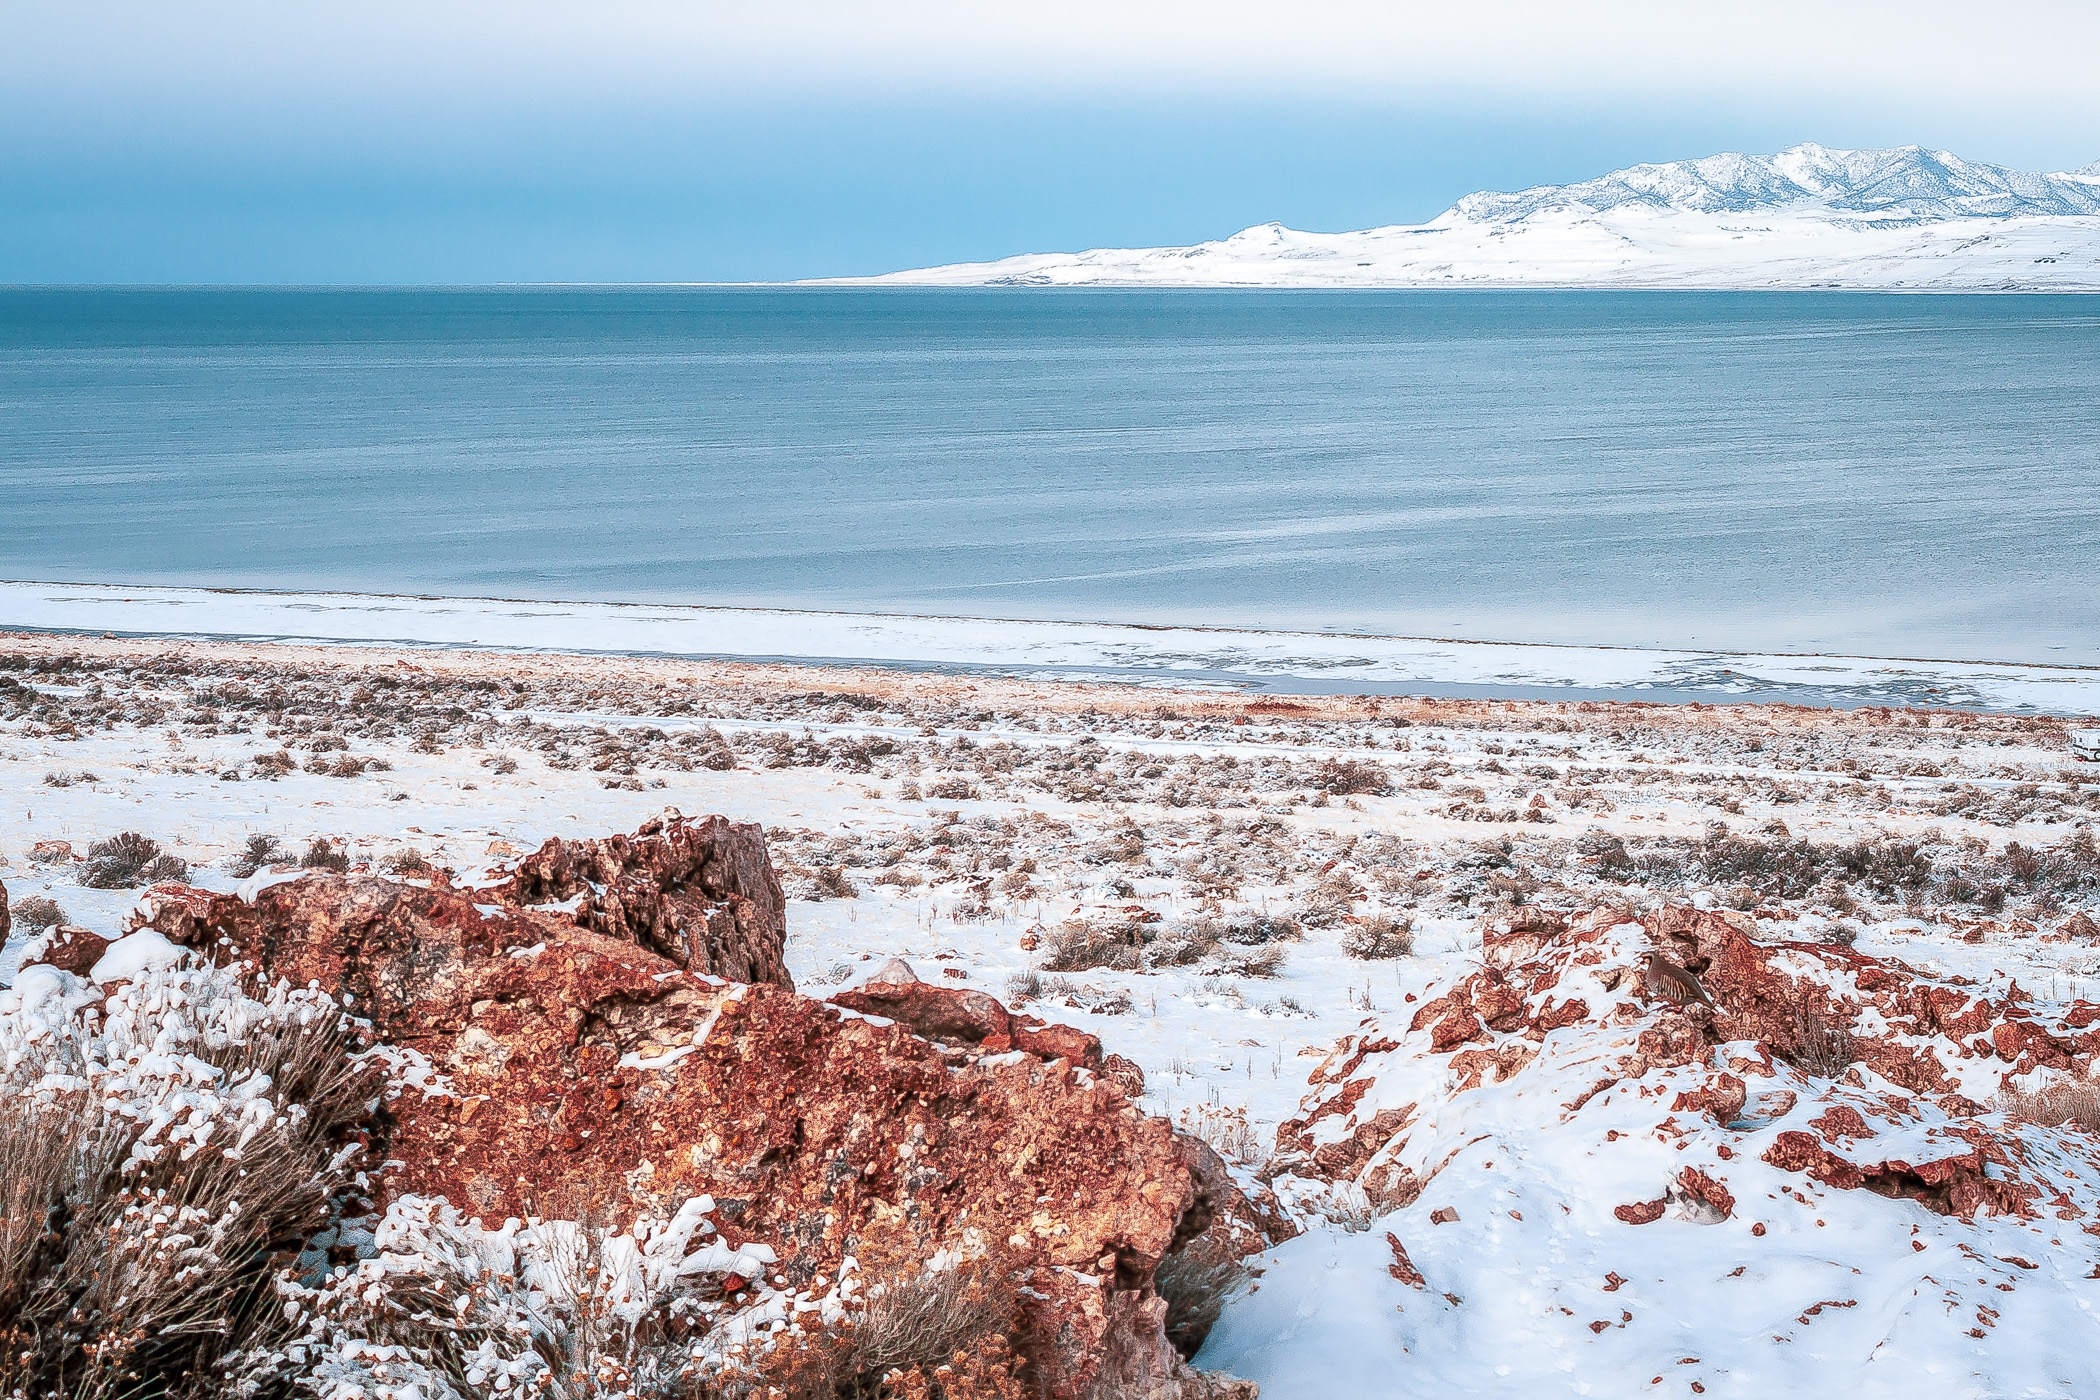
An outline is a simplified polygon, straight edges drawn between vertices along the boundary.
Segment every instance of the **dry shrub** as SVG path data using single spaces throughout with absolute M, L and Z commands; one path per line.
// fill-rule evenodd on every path
M 862 1395 L 874 1393 L 868 1384 L 902 1368 L 938 1366 L 985 1339 L 1010 1333 L 1015 1323 L 1019 1300 L 1003 1256 L 985 1255 L 937 1270 L 922 1269 L 917 1261 L 862 1285 L 867 1304 L 851 1325 L 853 1379 Z
M 1206 1144 L 1224 1160 L 1245 1167 L 1258 1167 L 1267 1157 L 1260 1131 L 1249 1121 L 1245 1107 L 1206 1103 L 1181 1110 L 1176 1119 L 1176 1126 L 1179 1131 Z
M 1391 774 L 1380 763 L 1363 760 L 1325 760 L 1315 765 L 1310 776 L 1310 786 L 1331 795 L 1388 795 L 1392 790 Z
M 1045 971 L 1072 972 L 1103 968 L 1118 970 L 1137 970 L 1140 966 L 1144 937 L 1138 925 L 1107 925 L 1081 919 L 1069 920 L 1050 933 L 1039 966 Z
M 287 751 L 282 749 L 269 753 L 257 755 L 252 761 L 258 777 L 274 780 L 289 772 L 296 771 L 297 766 L 295 761 Z
M 1591 829 L 1575 840 L 1575 849 L 1588 866 L 1614 876 L 1619 876 L 1632 872 L 1633 861 L 1622 839 L 1602 829 Z
M 348 872 L 351 862 L 346 850 L 332 843 L 327 838 L 316 836 L 310 841 L 307 849 L 298 862 L 300 868 L 307 870 L 324 870 L 339 874 Z
M 1153 968 L 1187 966 L 1204 961 L 1217 953 L 1224 933 L 1223 927 L 1217 920 L 1200 917 L 1172 925 L 1150 948 L 1146 960 Z
M 112 1000 L 111 1019 L 129 1024 L 128 1044 L 153 1045 L 164 1039 L 217 1072 L 200 1078 L 224 1091 L 261 1084 L 268 1112 L 214 1125 L 221 1131 L 188 1144 L 144 1141 L 151 1114 L 94 1088 L 87 1033 L 29 1041 L 0 1102 L 0 1363 L 0 1393 L 91 1400 L 135 1395 L 198 1396 L 214 1394 L 222 1362 L 240 1348 L 273 1338 L 287 1325 L 270 1292 L 271 1275 L 298 1243 L 322 1228 L 345 1181 L 338 1150 L 375 1088 L 373 1073 L 352 1059 L 352 1028 L 333 1007 L 310 1002 L 297 1014 L 279 1017 L 224 1010 L 242 1001 L 230 981 L 214 974 L 188 974 L 178 990 L 155 997 L 130 989 Z
M 1407 920 L 1380 913 L 1366 916 L 1343 934 L 1342 949 L 1349 957 L 1366 960 L 1382 960 L 1408 956 L 1413 952 L 1414 934 Z
M 914 1250 L 887 1257 L 882 1244 L 863 1241 L 860 1296 L 864 1301 L 840 1328 L 787 1337 L 745 1369 L 724 1373 L 709 1384 L 710 1400 L 1023 1400 L 1022 1365 L 1008 1343 L 1019 1321 L 1019 1293 L 1013 1281 L 1011 1262 L 1002 1254 L 986 1254 L 931 1270 Z
M 1155 1289 L 1168 1305 L 1164 1325 L 1167 1338 L 1184 1361 L 1192 1360 L 1219 1319 L 1226 1303 L 1244 1287 L 1248 1277 L 1242 1263 L 1225 1245 L 1200 1240 L 1162 1260 L 1155 1274 Z
M 387 853 L 381 857 L 379 864 L 382 871 L 398 876 L 407 877 L 427 876 L 434 869 L 427 857 L 417 847 L 403 846 Z
M 32 933 L 65 924 L 69 921 L 65 911 L 53 900 L 46 896 L 33 896 L 11 903 L 12 922 L 18 927 Z
M 1999 1095 L 1999 1107 L 2011 1117 L 2040 1126 L 2069 1127 L 2093 1134 L 2100 1134 L 2100 1086 L 2090 1081 L 2065 1079 L 2054 1082 L 2031 1094 L 2008 1091 Z
M 136 832 L 126 832 L 91 845 L 80 878 L 81 884 L 98 889 L 125 889 L 153 883 L 187 881 L 188 864 L 177 856 L 163 851 L 157 842 Z
M 242 851 L 227 860 L 227 868 L 236 878 L 247 879 L 268 866 L 290 860 L 289 853 L 283 849 L 281 838 L 266 834 L 252 834 L 247 837 Z
M 859 891 L 847 874 L 843 866 L 834 864 L 814 867 L 811 872 L 811 880 L 826 898 L 856 898 Z
M 1255 946 L 1276 942 L 1293 942 L 1303 940 L 1303 928 L 1299 921 L 1288 916 L 1278 916 L 1265 913 L 1243 913 L 1226 920 L 1218 936 L 1221 941 L 1240 945 Z
M 1109 863 L 1142 864 L 1145 860 L 1147 845 L 1146 833 L 1134 823 L 1126 818 L 1121 825 L 1106 832 L 1085 850 L 1085 858 L 1091 863 Z
M 1852 1037 L 1847 1030 L 1827 1017 L 1818 1003 L 1807 994 L 1798 997 L 1791 1013 L 1793 1050 L 1781 1054 L 1803 1072 L 1818 1078 L 1834 1079 L 1858 1058 Z
M 1244 953 L 1226 957 L 1222 964 L 1224 970 L 1234 975 L 1261 978 L 1273 978 L 1280 974 L 1286 959 L 1285 950 L 1276 946 L 1263 946 Z

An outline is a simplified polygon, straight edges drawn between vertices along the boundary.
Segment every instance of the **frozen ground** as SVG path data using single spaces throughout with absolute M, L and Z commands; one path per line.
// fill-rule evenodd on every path
M 0 617 L 13 627 L 149 637 L 404 644 L 707 658 L 783 659 L 828 664 L 886 664 L 1052 679 L 1112 679 L 1299 693 L 1414 693 L 1555 699 L 1778 700 L 1817 704 L 1931 705 L 2056 714 L 2100 714 L 2100 669 L 1969 661 L 1751 654 L 1475 642 L 1336 634 L 645 605 L 0 582 Z
M 279 837 L 289 866 L 319 838 L 354 863 L 386 864 L 410 849 L 467 881 L 548 837 L 622 832 L 667 806 L 765 823 L 792 897 L 788 959 L 799 987 L 820 996 L 891 957 L 1094 1031 L 1145 1070 L 1148 1108 L 1184 1119 L 1255 1180 L 1339 1039 L 1388 1022 L 1481 964 L 1483 930 L 1522 906 L 1643 910 L 1666 898 L 1752 911 L 1765 934 L 1834 943 L 2055 1004 L 2100 997 L 2095 925 L 2100 768 L 2070 762 L 2062 720 L 1948 711 L 1268 696 L 881 671 L 568 656 L 14 636 L 0 643 L 0 867 L 18 915 L 0 981 L 20 958 L 25 900 L 53 899 L 71 922 L 113 933 L 137 892 L 86 888 L 78 855 L 120 830 L 150 835 L 221 890 L 251 836 Z M 1572 1127 L 1560 1120 L 1576 1066 L 1462 1096 L 1403 1045 L 1386 1087 L 1450 1100 L 1418 1141 L 1454 1151 L 1430 1191 L 1403 1207 L 1285 1176 L 1274 1187 L 1309 1231 L 1268 1255 L 1200 1361 L 1259 1379 L 1267 1396 L 1488 1393 L 1505 1384 L 1547 1394 L 1820 1394 L 2071 1395 L 2099 1393 L 2092 1165 L 2059 1146 L 2081 1219 L 1962 1221 L 1862 1191 L 1779 1196 L 1806 1179 L 1743 1160 L 1734 1190 L 1757 1204 L 1726 1224 L 1620 1225 L 1610 1207 L 1637 1194 L 1635 1138 L 1642 1153 L 1679 1160 L 1636 1093 L 1604 1098 Z M 1392 1279 L 1386 1230 L 1403 1239 L 1428 1289 Z

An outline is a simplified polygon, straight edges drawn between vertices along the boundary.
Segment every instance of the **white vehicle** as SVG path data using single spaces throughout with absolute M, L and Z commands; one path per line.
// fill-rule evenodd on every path
M 2100 762 L 2100 729 L 2071 730 L 2070 737 L 2070 745 L 2073 756 L 2082 760 Z

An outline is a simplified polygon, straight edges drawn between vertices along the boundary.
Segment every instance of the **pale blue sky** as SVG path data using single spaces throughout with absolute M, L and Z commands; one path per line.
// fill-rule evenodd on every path
M 1011 5 L 780 0 L 773 4 L 279 3 L 234 0 L 17 1 L 0 8 L 0 282 L 421 282 L 745 280 L 860 273 L 1027 251 L 1197 241 L 1270 219 L 1322 230 L 1426 219 L 1469 190 L 1579 179 L 1630 163 L 1818 140 L 1831 145 L 1925 144 L 2023 168 L 2060 169 L 2100 159 L 2100 96 L 2090 78 L 2100 7 L 2039 1 L 1990 7 L 1939 3 L 1589 4 L 1488 0 L 1473 5 L 1170 3 Z

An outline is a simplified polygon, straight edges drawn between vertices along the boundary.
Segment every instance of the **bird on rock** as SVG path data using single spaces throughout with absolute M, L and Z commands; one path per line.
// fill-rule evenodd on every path
M 1649 994 L 1680 1006 L 1696 1002 L 1712 1006 L 1712 998 L 1692 974 L 1668 961 L 1659 954 L 1651 951 L 1645 955 L 1643 970 L 1644 985 Z

